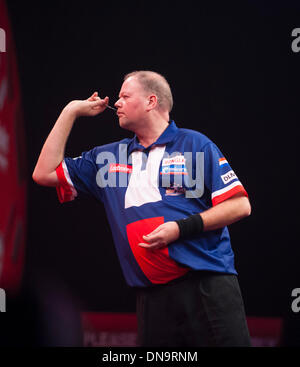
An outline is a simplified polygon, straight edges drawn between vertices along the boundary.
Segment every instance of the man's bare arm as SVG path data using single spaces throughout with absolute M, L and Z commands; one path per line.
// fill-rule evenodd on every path
M 209 231 L 224 227 L 240 220 L 245 217 L 249 216 L 251 213 L 251 206 L 247 197 L 242 194 L 236 194 L 236 195 L 203 212 L 200 214 L 203 221 L 203 231 Z M 143 236 L 145 243 L 140 243 L 139 246 L 150 249 L 157 249 L 166 246 L 170 243 L 177 240 L 180 235 L 179 225 L 174 221 L 169 221 L 157 227 L 154 231 L 147 235 Z
M 42 149 L 33 173 L 32 177 L 35 182 L 41 185 L 48 186 L 57 186 L 59 183 L 58 178 L 56 173 L 56 169 L 64 158 L 65 149 L 66 143 L 76 118 L 83 116 L 95 116 L 104 111 L 108 102 L 108 96 L 100 100 L 96 91 L 91 97 L 86 100 L 71 101 L 63 110 L 46 140 Z
M 205 231 L 209 231 L 224 227 L 229 225 L 240 220 L 245 217 L 249 216 L 251 213 L 251 206 L 248 198 L 241 193 L 234 196 L 207 210 L 201 213 L 202 218 L 204 227 L 203 230 Z

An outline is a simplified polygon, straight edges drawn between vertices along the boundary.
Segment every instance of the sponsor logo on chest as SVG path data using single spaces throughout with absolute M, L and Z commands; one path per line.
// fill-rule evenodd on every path
M 130 165 L 115 163 L 111 163 L 109 167 L 109 173 L 119 172 L 128 173 L 132 173 L 132 166 Z
M 164 158 L 162 161 L 162 166 L 160 174 L 162 175 L 167 174 L 173 174 L 186 175 L 187 173 L 185 162 L 186 162 L 185 158 L 183 155 L 179 155 L 174 157 L 168 158 Z

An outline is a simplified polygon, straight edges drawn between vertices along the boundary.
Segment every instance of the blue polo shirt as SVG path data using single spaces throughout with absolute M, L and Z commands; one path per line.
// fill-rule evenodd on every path
M 242 184 L 217 146 L 204 135 L 196 131 L 178 128 L 172 120 L 168 127 L 152 145 L 146 148 L 139 144 L 137 137 L 97 147 L 75 158 L 65 158 L 56 170 L 60 184 L 56 189 L 60 202 L 70 201 L 82 193 L 90 195 L 103 203 L 111 229 L 121 266 L 128 285 L 142 287 L 168 282 L 183 275 L 191 269 L 212 271 L 236 274 L 234 263 L 234 256 L 227 227 L 205 232 L 189 238 L 178 240 L 161 249 L 151 250 L 138 246 L 140 242 L 145 242 L 142 236 L 150 233 L 161 224 L 183 218 L 193 214 L 200 213 L 239 193 L 247 194 Z

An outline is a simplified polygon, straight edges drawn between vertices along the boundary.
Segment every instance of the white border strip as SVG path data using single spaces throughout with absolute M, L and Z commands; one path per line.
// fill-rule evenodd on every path
M 211 197 L 212 199 L 218 196 L 223 194 L 228 191 L 229 191 L 233 188 L 237 186 L 242 186 L 242 185 L 240 181 L 236 181 L 234 182 L 228 186 L 222 189 L 216 191 L 212 193 Z
M 62 166 L 64 173 L 66 179 L 71 189 L 72 193 L 72 199 L 73 199 L 78 195 L 76 190 L 70 177 L 65 161 L 63 160 L 62 162 Z

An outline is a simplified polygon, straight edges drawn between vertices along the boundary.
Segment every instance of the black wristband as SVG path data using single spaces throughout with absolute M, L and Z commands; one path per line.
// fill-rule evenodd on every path
M 175 222 L 178 224 L 180 232 L 180 237 L 178 238 L 186 238 L 202 232 L 204 226 L 203 221 L 200 215 L 199 214 L 195 214 L 186 218 L 178 220 Z

